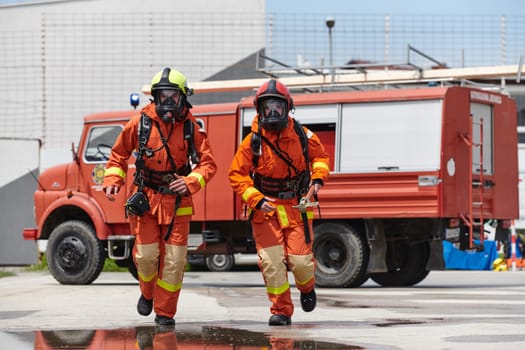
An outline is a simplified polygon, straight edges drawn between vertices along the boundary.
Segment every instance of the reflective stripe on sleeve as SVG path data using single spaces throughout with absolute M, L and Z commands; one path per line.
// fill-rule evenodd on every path
M 312 167 L 313 169 L 320 168 L 324 169 L 328 171 L 329 171 L 329 166 L 324 162 L 314 162 L 312 165 Z
M 205 187 L 206 183 L 204 177 L 200 174 L 195 172 L 191 172 L 187 177 L 193 177 L 197 179 L 199 183 L 201 188 Z
M 116 175 L 124 179 L 126 178 L 126 173 L 120 168 L 116 167 L 113 167 L 105 169 L 104 174 L 105 176 L 110 175 Z
M 243 202 L 244 201 L 248 201 L 248 198 L 254 193 L 258 192 L 258 190 L 257 189 L 253 187 L 250 187 L 246 189 L 242 195 Z

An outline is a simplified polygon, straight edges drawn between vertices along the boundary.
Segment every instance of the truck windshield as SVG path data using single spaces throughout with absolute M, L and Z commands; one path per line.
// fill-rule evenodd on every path
M 84 158 L 86 162 L 106 162 L 109 158 L 111 152 L 111 148 L 122 129 L 122 126 L 118 125 L 112 125 L 110 126 L 102 126 L 98 127 L 96 126 L 91 128 L 84 154 Z

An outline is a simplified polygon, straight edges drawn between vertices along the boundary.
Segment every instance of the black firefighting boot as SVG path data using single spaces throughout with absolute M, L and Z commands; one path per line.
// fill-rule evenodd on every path
M 285 315 L 284 315 L 275 314 L 271 316 L 268 323 L 271 326 L 279 326 L 290 325 L 291 323 L 291 318 Z
M 311 289 L 313 290 L 307 293 L 301 293 L 300 298 L 302 310 L 306 312 L 310 312 L 314 310 L 316 306 L 316 294 L 314 289 Z
M 160 315 L 156 315 L 155 319 L 155 323 L 160 326 L 171 326 L 175 325 L 175 320 L 172 318 L 165 316 Z
M 142 295 L 141 295 L 138 301 L 137 306 L 137 310 L 140 315 L 147 316 L 152 313 L 153 305 L 153 300 L 149 300 L 147 299 Z

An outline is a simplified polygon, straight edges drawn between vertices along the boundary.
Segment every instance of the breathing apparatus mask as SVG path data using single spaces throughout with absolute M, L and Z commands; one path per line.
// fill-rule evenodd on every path
M 164 89 L 159 91 L 155 97 L 155 102 L 157 115 L 161 118 L 163 122 L 168 123 L 172 123 L 176 121 L 183 121 L 186 117 L 188 110 L 186 107 L 186 96 L 178 90 L 172 89 Z
M 265 130 L 272 131 L 278 131 L 282 130 L 286 128 L 288 124 L 288 111 L 287 104 L 286 100 L 279 98 L 274 98 L 270 97 L 263 100 L 259 102 L 259 114 L 261 119 L 260 121 L 261 125 Z

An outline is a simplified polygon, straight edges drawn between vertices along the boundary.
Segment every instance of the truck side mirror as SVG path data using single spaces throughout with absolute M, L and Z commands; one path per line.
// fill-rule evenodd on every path
M 79 159 L 77 151 L 75 149 L 75 145 L 73 141 L 71 145 L 71 150 L 73 158 L 73 160 L 77 163 L 79 163 Z

